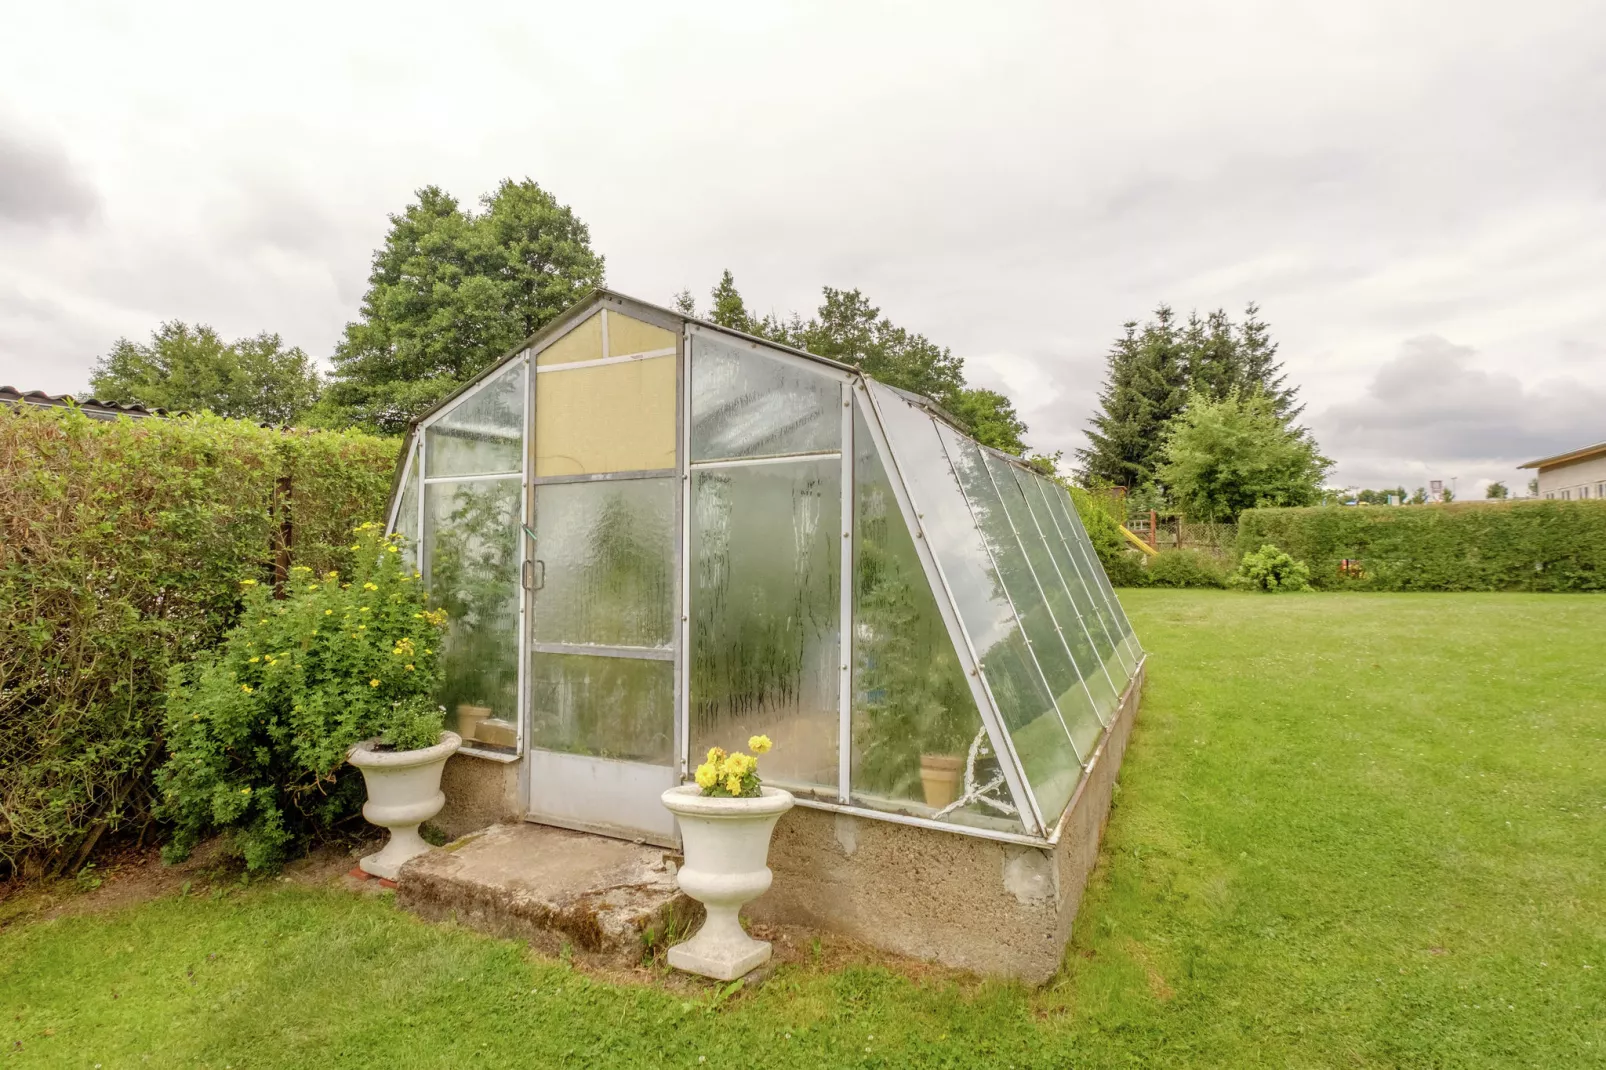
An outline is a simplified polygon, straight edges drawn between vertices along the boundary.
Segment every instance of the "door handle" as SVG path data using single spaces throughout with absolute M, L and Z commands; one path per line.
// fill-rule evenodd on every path
M 538 591 L 544 588 L 545 582 L 545 566 L 544 561 L 537 559 L 528 559 L 523 564 L 523 586 L 530 591 Z

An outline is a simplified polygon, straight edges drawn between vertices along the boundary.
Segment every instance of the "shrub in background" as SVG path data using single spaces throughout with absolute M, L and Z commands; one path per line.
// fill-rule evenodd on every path
M 1148 561 L 1143 582 L 1149 586 L 1182 588 L 1187 587 L 1220 588 L 1227 586 L 1228 569 L 1219 559 L 1198 550 L 1164 550 Z
M 295 567 L 284 599 L 276 599 L 254 579 L 246 579 L 242 617 L 218 649 L 172 671 L 167 696 L 165 735 L 170 756 L 158 775 L 163 814 L 175 822 L 175 834 L 163 855 L 180 860 L 205 836 L 221 830 L 252 872 L 278 867 L 293 846 L 355 815 L 364 796 L 360 774 L 344 762 L 349 747 L 374 736 L 400 750 L 432 746 L 439 740 L 444 712 L 431 701 L 440 681 L 438 647 L 447 614 L 427 608 L 417 576 L 402 561 L 399 536 L 383 537 L 377 523 L 359 527 L 353 547 L 356 562 L 348 579 L 333 570 L 316 579 L 309 568 Z
M 1309 568 L 1272 544 L 1265 544 L 1257 551 L 1245 555 L 1232 579 L 1233 585 L 1271 592 L 1298 591 L 1311 590 Z
M 1112 586 L 1129 588 L 1147 586 L 1148 576 L 1141 554 L 1136 551 L 1121 551 L 1109 560 L 1102 562 Z
M 1472 502 L 1408 507 L 1329 507 L 1249 510 L 1240 517 L 1240 550 L 1274 542 L 1311 566 L 1313 586 L 1395 591 L 1462 590 L 1606 591 L 1606 500 L 1536 500 Z M 1345 558 L 1359 566 L 1345 575 L 1339 569 Z
M 1108 572 L 1121 557 L 1131 557 L 1131 552 L 1119 529 L 1125 520 L 1123 504 L 1119 501 L 1073 485 L 1067 487 L 1083 526 L 1096 553 Z
M 271 582 L 275 565 L 300 564 L 320 571 L 349 568 L 351 527 L 382 512 L 395 460 L 396 443 L 362 434 L 273 430 L 217 417 L 100 421 L 72 411 L 0 407 L 0 875 L 75 870 L 104 835 L 145 827 L 152 809 L 151 775 L 161 756 L 162 693 L 170 666 L 217 642 L 239 611 L 241 574 Z

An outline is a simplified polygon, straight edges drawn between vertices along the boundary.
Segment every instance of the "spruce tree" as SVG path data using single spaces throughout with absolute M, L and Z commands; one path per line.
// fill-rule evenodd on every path
M 1188 379 L 1188 352 L 1183 345 L 1189 331 L 1178 331 L 1173 310 L 1162 304 L 1140 331 L 1136 321 L 1129 321 L 1107 356 L 1107 378 L 1100 394 L 1100 411 L 1093 417 L 1088 435 L 1091 446 L 1076 450 L 1084 483 L 1138 487 L 1155 480 L 1165 425 L 1185 407 Z
M 1243 322 L 1235 324 L 1221 308 L 1201 317 L 1195 312 L 1179 327 L 1169 306 L 1161 305 L 1147 325 L 1129 321 L 1107 357 L 1108 365 L 1099 411 L 1090 422 L 1089 447 L 1077 450 L 1081 478 L 1087 483 L 1119 485 L 1135 489 L 1158 478 L 1160 439 L 1169 422 L 1183 410 L 1191 394 L 1217 403 L 1236 393 L 1244 398 L 1265 395 L 1278 418 L 1291 430 L 1303 407 L 1297 403 L 1297 388 L 1288 386 L 1267 324 L 1259 319 L 1259 307 L 1252 303 L 1246 307 Z
M 712 322 L 726 328 L 751 333 L 752 320 L 747 311 L 743 300 L 734 283 L 732 272 L 727 268 L 723 273 L 720 281 L 711 291 L 712 304 L 708 317 Z
M 1257 389 L 1269 398 L 1277 415 L 1289 424 L 1303 412 L 1305 406 L 1297 403 L 1297 387 L 1286 385 L 1287 377 L 1281 362 L 1276 360 L 1278 344 L 1270 338 L 1270 326 L 1259 319 L 1259 306 L 1252 301 L 1245 307 L 1244 318 L 1238 329 L 1238 346 L 1241 371 L 1240 387 L 1246 394 Z

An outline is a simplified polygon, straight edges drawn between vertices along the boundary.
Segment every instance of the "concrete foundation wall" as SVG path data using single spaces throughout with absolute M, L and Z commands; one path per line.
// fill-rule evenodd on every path
M 454 839 L 504 820 L 521 817 L 524 809 L 519 789 L 519 767 L 517 763 L 495 761 L 457 753 L 448 760 L 443 772 L 442 787 L 446 800 L 443 810 L 431 823 Z
M 745 909 L 753 921 L 798 924 L 838 932 L 892 952 L 983 973 L 1013 976 L 1034 984 L 1048 980 L 1059 967 L 1088 877 L 1096 863 L 1100 838 L 1139 701 L 1142 679 L 1140 672 L 1124 698 L 1119 714 L 1064 816 L 1059 842 L 1052 848 L 1031 847 L 802 807 L 793 808 L 778 824 L 769 858 L 775 878 L 771 890 Z
M 800 925 L 840 933 L 887 951 L 986 974 L 1013 976 L 1033 984 L 1047 981 L 1059 967 L 1089 875 L 1097 861 L 1099 843 L 1138 706 L 1143 678 L 1141 670 L 1125 695 L 1117 717 L 1062 818 L 1058 842 L 1051 848 L 1022 845 L 798 806 L 784 816 L 776 828 L 769 859 L 775 880 L 770 891 L 747 907 L 744 914 L 753 921 Z M 434 822 L 453 838 L 523 815 L 518 766 L 458 754 L 447 762 L 442 780 L 447 804 Z

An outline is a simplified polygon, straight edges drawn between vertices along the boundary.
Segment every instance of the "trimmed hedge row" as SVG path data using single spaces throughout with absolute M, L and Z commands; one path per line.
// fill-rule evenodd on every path
M 242 576 L 268 583 L 293 562 L 320 570 L 345 567 L 353 524 L 380 517 L 398 450 L 393 441 L 355 433 L 280 431 L 216 417 L 98 421 L 74 411 L 0 408 L 0 870 L 31 874 L 77 868 L 102 835 L 142 825 L 151 815 L 150 775 L 161 754 L 162 689 L 170 666 L 217 642 L 238 612 Z
M 1606 590 L 1606 501 L 1525 500 L 1508 502 L 1474 502 L 1408 507 L 1328 507 L 1251 509 L 1239 517 L 1239 556 L 1270 542 L 1310 566 L 1312 586 L 1387 591 L 1530 591 L 1557 592 Z M 1358 572 L 1340 570 L 1346 558 L 1360 567 Z

